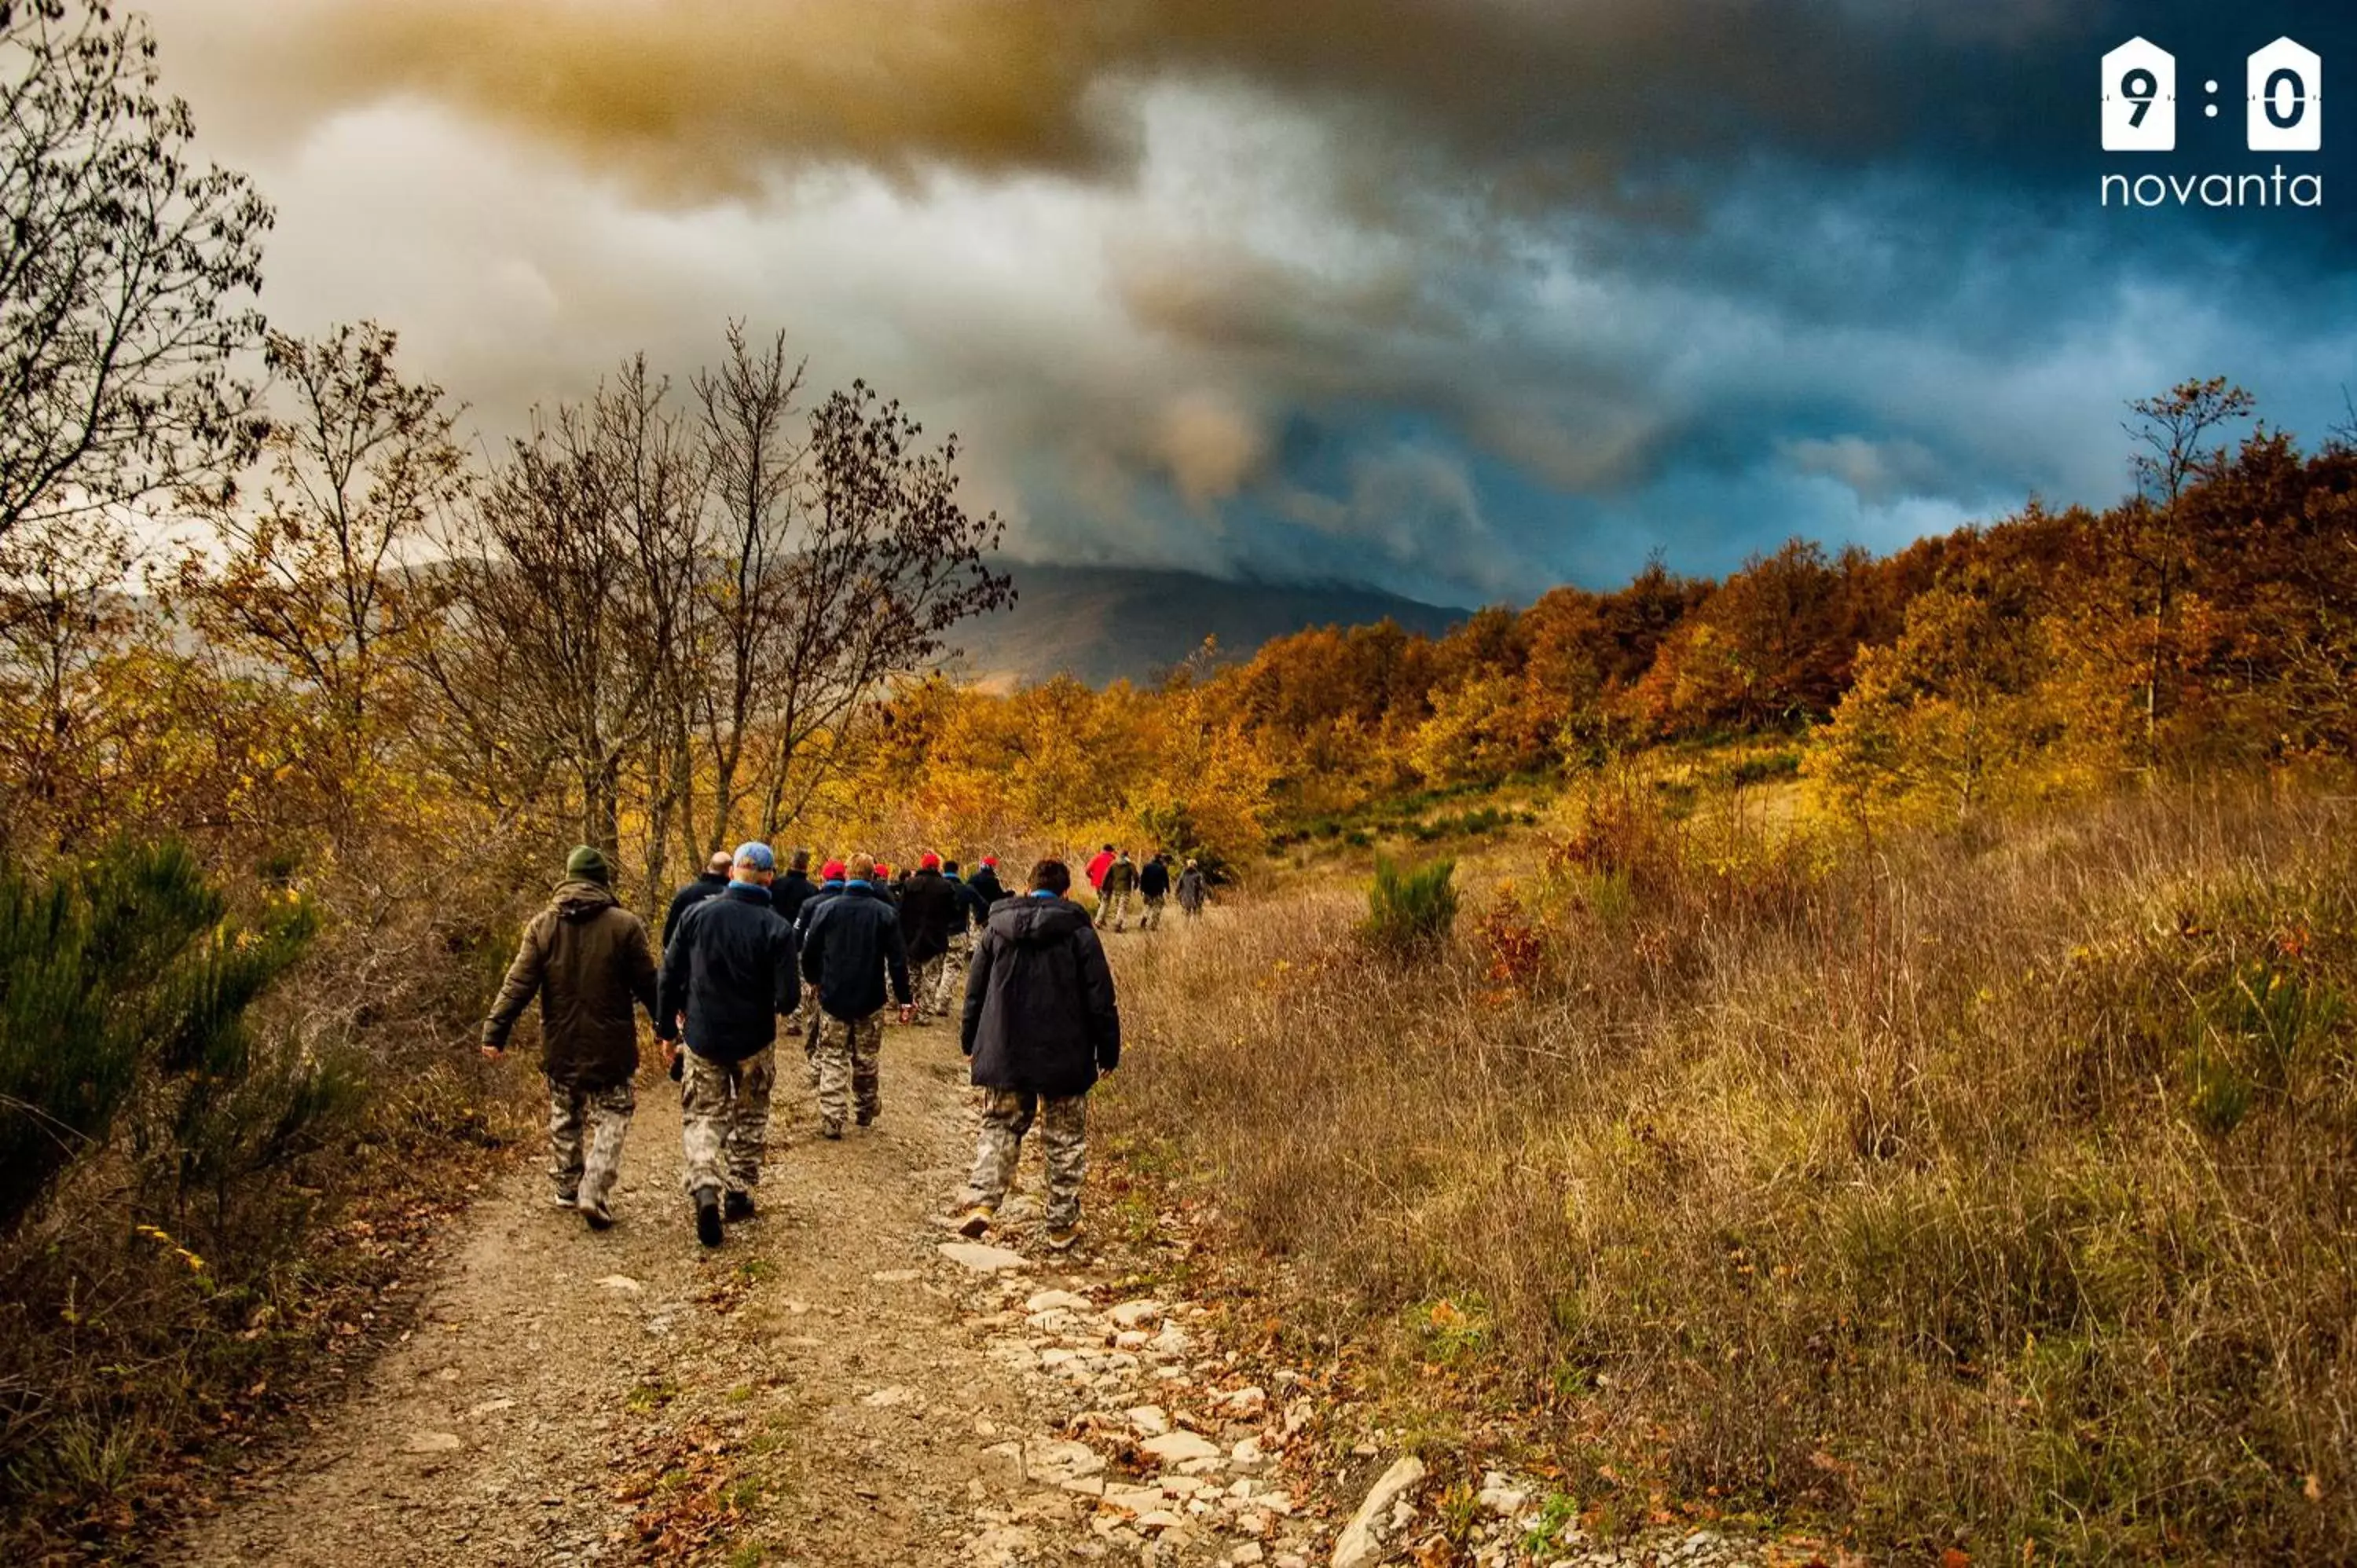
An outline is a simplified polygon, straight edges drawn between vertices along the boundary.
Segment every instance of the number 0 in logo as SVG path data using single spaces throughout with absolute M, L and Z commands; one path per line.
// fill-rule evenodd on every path
M 2139 37 L 2105 54 L 2102 63 L 2102 145 L 2109 152 L 2170 152 L 2176 145 L 2176 62 L 2173 55 Z
M 2321 150 L 2321 67 L 2319 55 L 2287 38 L 2281 38 L 2247 58 L 2247 145 L 2254 152 L 2317 152 Z

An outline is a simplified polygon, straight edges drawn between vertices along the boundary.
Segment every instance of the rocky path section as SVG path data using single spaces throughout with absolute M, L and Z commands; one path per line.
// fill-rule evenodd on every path
M 1537 1489 L 1502 1475 L 1452 1509 L 1413 1461 L 1329 1429 L 1310 1380 L 1293 1369 L 1256 1367 L 1222 1341 L 1227 1311 L 1168 1289 L 1175 1216 L 1112 1215 L 1096 1183 L 1090 1238 L 1071 1255 L 1046 1251 L 1033 1200 L 1018 1194 L 989 1244 L 963 1243 L 948 1227 L 974 1122 L 950 1031 L 935 1027 L 889 1032 L 882 1122 L 837 1144 L 821 1140 L 797 1074 L 782 1085 L 761 1212 L 713 1253 L 698 1248 L 679 1191 L 676 1096 L 651 1078 L 627 1155 L 615 1230 L 597 1236 L 548 1204 L 537 1168 L 519 1169 L 481 1202 L 414 1327 L 377 1362 L 360 1392 L 176 1544 L 167 1560 L 210 1565 L 717 1563 L 974 1568 L 1072 1563 L 1367 1568 L 1372 1563 L 1733 1563 L 1755 1559 L 1715 1537 L 1684 1536 L 1604 1548 L 1547 1523 Z M 1034 1152 L 1021 1181 L 1038 1191 Z

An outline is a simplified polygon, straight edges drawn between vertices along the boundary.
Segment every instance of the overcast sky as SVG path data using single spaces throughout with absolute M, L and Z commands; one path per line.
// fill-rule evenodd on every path
M 966 442 L 972 499 L 1004 512 L 1018 555 L 1370 584 L 1448 604 L 1527 598 L 1557 580 L 1610 586 L 1659 547 L 1675 568 L 1717 574 L 1795 533 L 1884 549 L 2023 501 L 2107 501 L 2125 487 L 2124 402 L 2190 375 L 2229 374 L 2257 392 L 2267 418 L 2313 439 L 2341 416 L 2357 363 L 2348 115 L 2327 114 L 2322 155 L 2253 155 L 2244 148 L 2244 56 L 2283 33 L 2319 50 L 2330 88 L 2357 70 L 2357 34 L 2337 0 L 2133 4 L 2120 0 L 150 0 L 168 84 L 192 102 L 210 156 L 252 173 L 278 208 L 264 303 L 289 330 L 371 317 L 401 330 L 409 373 L 441 381 L 494 443 L 638 349 L 683 381 L 737 317 L 787 333 L 822 386 L 864 376 Z M 2099 57 L 2138 32 L 2179 56 L 2179 153 L 2105 156 L 2098 147 Z M 2272 170 L 2323 174 L 2323 211 L 2104 211 L 2101 174 Z

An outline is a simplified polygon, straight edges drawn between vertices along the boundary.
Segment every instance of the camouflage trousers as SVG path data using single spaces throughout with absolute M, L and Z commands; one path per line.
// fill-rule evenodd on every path
M 950 949 L 942 963 L 933 1011 L 943 1017 L 956 1018 L 962 1012 L 964 988 L 974 943 L 972 934 L 961 933 L 952 938 Z
M 715 1061 L 687 1049 L 682 1084 L 682 1118 L 685 1189 L 692 1195 L 705 1187 L 744 1193 L 758 1185 L 766 1147 L 774 1079 L 774 1046 L 735 1064 Z
M 948 966 L 946 953 L 934 955 L 912 965 L 911 983 L 920 1018 L 944 1011 L 939 1001 Z
M 1133 896 L 1130 891 L 1101 893 L 1093 924 L 1100 928 L 1104 927 L 1110 919 L 1117 929 L 1123 929 Z
M 1146 897 L 1143 900 L 1143 911 L 1140 919 L 1141 930 L 1153 930 L 1158 929 L 1162 921 L 1166 901 L 1165 897 Z
M 998 1208 L 1015 1176 L 1023 1140 L 1037 1117 L 1040 1123 L 1047 1179 L 1046 1220 L 1052 1230 L 1077 1225 L 1085 1162 L 1085 1096 L 1041 1096 L 1020 1091 L 988 1090 L 985 1093 L 977 1150 L 965 1197 L 969 1207 Z
M 857 1020 L 844 1020 L 826 1014 L 822 1016 L 817 1058 L 819 1076 L 817 1097 L 823 1130 L 839 1134 L 846 1118 L 855 1112 L 859 1124 L 866 1124 L 880 1112 L 880 1058 L 883 1036 L 883 1012 L 879 1010 Z
M 586 1090 L 548 1079 L 550 1097 L 550 1175 L 559 1197 L 570 1197 L 595 1204 L 606 1201 L 617 1178 L 625 1137 L 635 1108 L 635 1088 L 629 1080 L 602 1090 Z M 585 1152 L 585 1123 L 589 1136 Z

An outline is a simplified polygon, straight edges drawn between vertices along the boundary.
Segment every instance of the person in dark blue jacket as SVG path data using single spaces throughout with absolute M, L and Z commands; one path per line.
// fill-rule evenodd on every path
M 659 1032 L 666 1043 L 676 1043 L 685 1024 L 682 1113 L 686 1187 L 694 1202 L 698 1237 L 707 1247 L 720 1244 L 723 1219 L 750 1219 L 765 1147 L 774 1079 L 774 1044 L 778 1017 L 793 1013 L 799 997 L 796 938 L 791 928 L 773 908 L 769 889 L 776 865 L 769 846 L 752 841 L 737 848 L 728 888 L 686 911 L 664 955 L 658 1012 Z
M 787 870 L 771 885 L 772 903 L 781 917 L 797 926 L 802 907 L 818 889 L 808 875 L 813 852 L 805 848 L 794 850 Z
M 848 863 L 845 890 L 818 908 L 810 918 L 802 950 L 802 976 L 817 988 L 822 1033 L 818 1050 L 820 1127 L 823 1137 L 840 1139 L 847 1112 L 856 1111 L 856 1124 L 868 1127 L 880 1113 L 880 1056 L 887 982 L 906 1022 L 914 1016 L 908 961 L 898 909 L 871 892 L 874 862 L 860 854 Z

